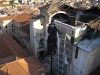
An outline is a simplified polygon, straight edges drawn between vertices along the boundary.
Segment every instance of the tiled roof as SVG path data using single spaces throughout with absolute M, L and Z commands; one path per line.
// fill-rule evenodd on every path
M 33 18 L 31 15 L 24 13 L 22 14 L 20 14 L 14 18 L 15 21 L 20 23 L 29 21 L 30 20 Z
M 16 41 L 9 36 L 5 36 L 5 38 L 3 39 L 5 39 L 7 44 L 15 55 L 19 58 L 29 57 L 28 56 L 28 54 L 20 47 L 18 43 L 16 43 Z
M 7 0 L 0 0 L 0 2 L 5 2 Z
M 4 58 L 5 57 L 14 55 L 14 54 L 6 43 L 4 39 L 5 38 L 0 37 L 0 58 Z
M 9 20 L 13 20 L 15 16 L 16 17 L 18 15 L 14 15 L 12 16 L 2 17 L 1 16 L 0 21 Z
M 40 11 L 38 10 L 31 10 L 30 8 L 26 8 L 22 10 L 23 13 L 30 14 L 38 15 Z
M 9 20 L 13 20 L 13 19 L 17 22 L 21 23 L 26 22 L 33 18 L 31 15 L 24 13 L 22 14 L 18 14 L 11 16 L 4 17 L 0 18 L 0 21 Z
M 4 36 L 0 36 L 0 58 L 2 58 L 14 55 L 17 57 L 15 58 L 21 58 L 19 59 L 26 57 L 28 57 L 28 54 L 15 42 L 17 41 L 13 41 L 15 40 L 11 38 L 13 37 L 8 36 L 2 37 Z
M 23 59 L 12 62 L 5 65 L 0 69 L 0 75 L 4 75 L 8 74 L 13 75 L 42 75 L 40 74 L 44 73 L 48 71 L 37 59 L 32 56 L 33 57 L 30 57 Z M 3 73 L 5 74 L 2 74 Z

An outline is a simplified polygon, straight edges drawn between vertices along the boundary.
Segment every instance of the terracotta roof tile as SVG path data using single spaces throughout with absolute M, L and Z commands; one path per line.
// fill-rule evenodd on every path
M 4 39 L 5 38 L 0 37 L 0 58 L 4 58 L 5 57 L 14 55 L 14 54 L 6 43 Z
M 13 16 L 2 17 L 1 16 L 0 21 L 8 20 L 10 20 L 15 19 L 13 18 L 17 16 L 17 15 L 13 15 Z
M 9 20 L 13 20 L 13 19 L 17 22 L 21 23 L 25 23 L 32 19 L 33 17 L 32 16 L 25 13 L 21 14 L 18 14 L 10 16 L 0 18 L 0 21 Z
M 18 42 L 17 44 L 16 42 L 14 39 L 13 40 L 11 36 L 7 36 L 3 37 L 5 36 L 0 36 L 0 64 L 1 64 L 13 61 L 17 59 L 19 59 L 24 58 L 30 56 L 19 46 Z
M 21 58 L 28 57 L 28 54 L 20 47 L 18 43 L 17 44 L 15 40 L 10 37 L 12 36 L 6 36 L 3 38 L 7 41 L 6 42 L 12 51 L 16 56 Z
M 31 64 L 33 64 L 40 67 L 44 67 L 36 58 L 32 56 L 33 57 L 28 57 L 24 59 L 18 60 L 16 61 L 20 63 L 21 62 Z
M 38 15 L 39 11 L 40 10 L 31 10 L 30 8 L 26 8 L 21 11 L 24 13 L 29 14 L 33 14 L 34 12 L 34 15 Z
M 21 14 L 20 14 L 14 18 L 15 21 L 20 23 L 29 21 L 30 20 L 33 18 L 32 16 L 25 13 Z
M 8 74 L 13 75 L 28 75 L 26 71 L 18 64 L 20 63 L 14 62 L 10 62 L 12 63 L 8 63 L 7 66 L 8 70 Z
M 30 57 L 23 59 L 12 62 L 7 64 L 3 67 L 0 69 L 0 75 L 1 75 L 3 71 L 5 74 L 3 74 L 4 75 L 6 75 L 7 72 L 7 74 L 14 75 L 41 75 L 43 73 L 47 72 L 48 70 L 36 59 L 32 56 L 33 57 Z

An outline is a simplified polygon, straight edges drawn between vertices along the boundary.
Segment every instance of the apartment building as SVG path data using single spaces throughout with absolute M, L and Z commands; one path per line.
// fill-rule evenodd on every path
M 24 49 L 31 55 L 31 52 L 30 49 L 31 51 L 30 47 L 31 45 L 29 41 L 26 42 L 25 40 L 26 38 L 25 37 L 31 38 L 30 37 L 29 30 L 30 32 L 29 28 L 30 30 L 29 26 L 30 28 L 29 23 L 29 21 L 34 17 L 28 14 L 24 13 L 23 14 L 19 14 L 11 16 L 4 17 L 0 18 L 0 27 L 1 25 L 0 31 L 2 35 L 6 36 L 7 35 L 11 35 L 15 40 L 19 42 L 20 45 L 24 45 L 28 48 Z M 24 27 L 28 27 L 28 35 L 26 32 L 27 32 L 27 28 Z M 24 30 L 25 32 L 23 32 Z
M 0 27 L 1 34 L 6 35 L 11 35 L 13 30 L 13 18 L 16 16 L 9 16 L 5 17 L 1 17 L 0 20 L 0 26 L 1 28 Z

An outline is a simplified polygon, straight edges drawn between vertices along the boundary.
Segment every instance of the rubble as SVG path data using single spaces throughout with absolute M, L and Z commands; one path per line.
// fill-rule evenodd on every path
M 100 5 L 100 1 L 98 0 L 80 0 L 74 1 L 76 0 L 70 0 L 72 1 L 68 0 L 67 1 L 65 0 L 66 1 L 63 0 L 63 2 L 70 6 L 78 9 L 83 9 L 81 10 L 85 9 L 83 10 L 88 9 L 89 9 L 93 6 L 98 7 L 99 9 Z
M 51 68 L 51 58 L 52 57 L 48 56 L 43 59 L 45 60 L 41 60 L 41 62 L 49 71 Z

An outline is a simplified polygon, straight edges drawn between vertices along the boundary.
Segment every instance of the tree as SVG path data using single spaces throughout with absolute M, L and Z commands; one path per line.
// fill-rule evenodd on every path
M 15 4 L 15 0 L 11 0 L 10 3 L 13 7 L 16 3 L 17 4 L 16 2 Z

